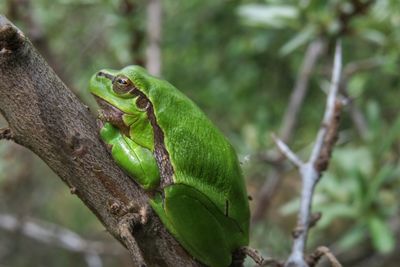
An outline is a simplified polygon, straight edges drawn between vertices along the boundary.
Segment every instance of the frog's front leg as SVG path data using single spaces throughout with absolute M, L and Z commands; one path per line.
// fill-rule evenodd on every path
M 100 131 L 101 139 L 111 147 L 111 152 L 114 159 L 121 168 L 122 168 L 136 181 L 146 190 L 155 188 L 159 185 L 160 179 L 158 168 L 153 154 L 150 150 L 139 145 L 123 134 L 115 127 L 109 123 L 105 123 Z

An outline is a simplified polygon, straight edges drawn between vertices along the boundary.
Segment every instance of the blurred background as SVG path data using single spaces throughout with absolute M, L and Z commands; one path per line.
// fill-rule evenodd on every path
M 105 67 L 118 69 L 130 64 L 141 64 L 169 81 L 195 101 L 232 142 L 241 160 L 251 201 L 252 217 L 251 245 L 267 256 L 285 260 L 291 248 L 291 231 L 295 227 L 300 183 L 297 171 L 279 155 L 270 137 L 275 132 L 306 160 L 321 121 L 331 72 L 333 47 L 336 39 L 341 38 L 343 42 L 344 71 L 340 91 L 344 106 L 338 142 L 329 167 L 318 186 L 312 210 L 322 212 L 322 218 L 311 231 L 308 244 L 309 252 L 320 245 L 328 246 L 344 266 L 399 267 L 400 253 L 400 217 L 398 200 L 400 196 L 400 115 L 399 111 L 400 91 L 399 67 L 400 59 L 400 1 L 394 0 L 329 0 L 325 1 L 309 0 L 163 0 L 2 0 L 0 4 L 0 13 L 5 15 L 25 33 L 61 78 L 96 115 L 97 108 L 87 89 L 89 77 L 98 70 Z M 26 149 L 6 141 L 0 141 L 0 267 L 37 266 L 130 266 L 129 257 L 120 244 L 109 236 L 102 225 L 39 158 Z M 7 126 L 1 118 L 0 126 Z

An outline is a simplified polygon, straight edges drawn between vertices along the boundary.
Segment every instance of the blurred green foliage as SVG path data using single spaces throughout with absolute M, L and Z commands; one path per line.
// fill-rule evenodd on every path
M 325 90 L 331 66 L 332 45 L 337 37 L 342 38 L 345 68 L 348 72 L 343 87 L 349 100 L 343 112 L 339 141 L 329 168 L 318 186 L 314 201 L 314 210 L 323 212 L 322 218 L 311 232 L 310 249 L 320 245 L 329 245 L 345 266 L 397 266 L 400 233 L 399 200 L 400 169 L 399 165 L 400 143 L 399 82 L 400 2 L 395 0 L 380 0 L 368 5 L 368 1 L 257 0 L 164 0 L 163 6 L 162 41 L 162 76 L 193 99 L 222 130 L 235 146 L 242 161 L 253 206 L 268 172 L 274 166 L 252 156 L 274 148 L 269 133 L 278 132 L 308 45 L 319 38 L 327 45 L 310 78 L 309 90 L 297 119 L 297 126 L 293 131 L 296 137 L 289 144 L 302 155 L 307 152 L 319 126 L 325 103 Z M 52 0 L 22 1 L 8 0 L 0 2 L 0 10 L 28 35 L 63 79 L 95 113 L 96 105 L 87 90 L 87 81 L 93 73 L 102 68 L 120 68 L 126 65 L 145 62 L 146 36 L 146 0 Z M 2 141 L 0 145 L 0 213 L 11 213 L 21 217 L 32 216 L 58 224 L 77 232 L 85 238 L 118 244 L 107 235 L 98 221 L 75 196 L 71 196 L 66 187 L 41 161 L 23 149 Z M 294 227 L 298 201 L 299 182 L 295 171 L 288 171 L 263 221 L 253 227 L 252 244 L 266 255 L 284 259 L 290 249 L 291 231 Z M 0 230 L 0 264 L 8 266 L 45 266 L 53 263 L 58 266 L 87 266 L 81 255 L 44 245 L 17 234 L 11 234 Z M 104 266 L 129 266 L 128 257 L 103 256 Z M 19 3 L 19 12 L 13 14 L 11 7 Z M 24 8 L 22 3 L 30 3 Z

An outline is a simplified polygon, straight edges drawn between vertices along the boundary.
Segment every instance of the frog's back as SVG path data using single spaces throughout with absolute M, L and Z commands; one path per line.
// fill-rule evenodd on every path
M 192 186 L 202 192 L 215 203 L 219 210 L 239 224 L 243 235 L 243 244 L 248 242 L 249 215 L 248 199 L 243 177 L 235 151 L 223 135 L 194 103 L 171 84 L 148 74 L 146 70 L 137 66 L 129 66 L 123 70 L 152 102 L 157 121 L 164 134 L 164 143 L 169 153 L 174 171 L 174 182 Z
M 149 98 L 151 99 L 158 123 L 164 131 L 164 143 L 170 155 L 175 172 L 174 182 L 190 185 L 198 189 L 213 201 L 224 214 L 238 222 L 247 239 L 248 232 L 249 212 L 247 195 L 243 178 L 237 157 L 233 148 L 223 135 L 194 103 L 169 83 L 165 81 L 159 81 L 149 92 Z M 174 113 L 174 117 L 169 116 Z

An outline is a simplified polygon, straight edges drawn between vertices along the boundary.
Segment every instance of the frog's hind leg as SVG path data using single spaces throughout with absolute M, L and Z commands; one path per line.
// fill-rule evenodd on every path
M 231 262 L 231 256 L 232 252 L 226 240 L 227 236 L 215 213 L 220 212 L 212 207 L 213 203 L 202 193 L 192 187 L 181 184 L 175 184 L 164 188 L 165 192 L 164 199 L 158 198 L 151 203 L 153 207 L 167 228 L 177 239 L 189 253 L 200 261 L 208 266 L 215 267 L 227 267 Z

